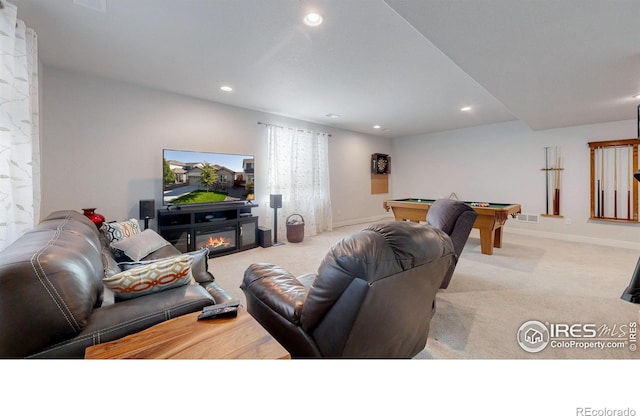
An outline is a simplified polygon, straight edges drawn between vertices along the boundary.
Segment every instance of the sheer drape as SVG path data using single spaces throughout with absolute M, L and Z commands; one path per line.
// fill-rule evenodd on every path
M 278 210 L 278 241 L 286 241 L 286 219 L 293 214 L 298 214 L 303 217 L 305 224 L 305 236 L 311 236 L 321 232 L 332 229 L 332 216 L 330 194 L 328 153 L 328 134 L 274 126 L 267 126 L 268 136 L 268 148 L 269 194 L 282 194 L 282 208 Z M 269 209 L 267 216 L 268 223 L 273 224 L 273 210 Z
M 3 0 L 3 7 L 0 11 L 0 251 L 33 226 L 39 220 L 40 200 L 40 159 L 38 117 L 38 81 L 37 36 L 33 30 L 26 27 L 24 22 L 17 19 L 17 7 Z

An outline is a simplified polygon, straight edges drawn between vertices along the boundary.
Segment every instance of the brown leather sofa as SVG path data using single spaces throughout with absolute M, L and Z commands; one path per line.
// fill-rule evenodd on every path
M 109 258 L 103 264 L 103 254 L 109 255 L 110 250 L 104 250 L 104 243 L 96 226 L 83 215 L 74 211 L 59 211 L 51 214 L 33 229 L 26 233 L 0 253 L 0 358 L 30 357 L 35 358 L 83 358 L 86 347 L 120 338 L 177 316 L 202 310 L 203 307 L 230 299 L 229 295 L 212 279 L 201 284 L 183 286 L 107 305 L 102 305 L 104 293 L 102 281 Z M 147 260 L 167 257 L 180 252 L 172 246 L 166 246 L 142 259 Z
M 474 223 L 477 217 L 477 213 L 468 205 L 462 201 L 442 198 L 435 201 L 428 210 L 426 217 L 426 223 L 443 231 L 450 236 L 454 247 L 455 254 L 459 258 L 467 241 Z M 441 285 L 440 289 L 446 289 L 450 282 L 457 262 L 452 265 Z
M 334 244 L 322 262 L 316 274 L 306 275 L 299 279 L 280 267 L 270 264 L 252 264 L 245 272 L 241 288 L 246 296 L 248 312 L 257 320 L 288 350 L 293 358 L 316 357 L 339 358 L 412 358 L 426 346 L 436 293 L 442 281 L 456 258 L 451 238 L 442 231 L 428 225 L 409 222 L 391 222 L 372 225 Z M 310 280 L 310 285 L 306 286 L 301 280 Z

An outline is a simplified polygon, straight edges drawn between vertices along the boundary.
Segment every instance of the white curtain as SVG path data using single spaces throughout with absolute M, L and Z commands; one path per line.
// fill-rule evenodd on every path
M 37 223 L 39 219 L 40 203 L 40 148 L 38 118 L 38 80 L 37 35 L 33 30 L 26 27 L 24 22 L 17 19 L 17 7 L 5 1 L 0 1 L 2 8 L 0 12 L 0 251 Z
M 301 130 L 292 128 L 268 125 L 268 166 L 269 194 L 282 194 L 282 208 L 278 209 L 278 228 L 277 232 L 278 242 L 286 242 L 286 221 L 301 220 L 300 215 L 304 221 L 304 236 L 310 236 L 332 229 L 332 216 L 330 194 L 328 153 L 329 134 Z M 273 209 L 268 209 L 267 220 L 273 225 Z

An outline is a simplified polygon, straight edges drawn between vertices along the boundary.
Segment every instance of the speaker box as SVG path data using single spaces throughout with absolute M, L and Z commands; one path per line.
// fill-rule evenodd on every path
M 273 245 L 272 240 L 271 234 L 271 230 L 265 227 L 258 226 L 258 242 L 259 246 L 266 248 L 266 247 L 270 247 Z
M 155 218 L 155 200 L 140 200 L 139 203 L 139 218 L 142 219 L 148 218 L 152 219 Z
M 271 194 L 270 197 L 270 207 L 273 208 L 281 208 L 282 206 L 282 195 L 280 194 Z

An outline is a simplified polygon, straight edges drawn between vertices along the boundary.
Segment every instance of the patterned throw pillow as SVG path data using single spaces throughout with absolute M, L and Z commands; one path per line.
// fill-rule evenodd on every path
M 106 223 L 105 222 L 101 228 L 110 244 L 114 242 L 120 241 L 124 239 L 132 236 L 141 232 L 137 219 L 132 218 L 126 221 L 118 222 Z
M 137 219 L 133 218 L 126 221 L 118 222 L 104 223 L 101 228 L 109 244 L 110 245 L 115 242 L 121 241 L 134 235 L 142 233 L 141 232 Z M 122 250 L 114 249 L 112 247 L 112 252 L 117 259 L 126 258 L 126 256 Z
M 214 281 L 215 279 L 212 273 L 208 271 L 208 260 L 209 248 L 204 248 L 199 250 L 189 252 L 166 258 L 142 261 L 124 262 L 120 262 L 112 266 L 112 270 L 117 270 L 117 272 L 111 273 L 112 275 L 118 272 L 128 270 L 139 267 L 148 265 L 152 263 L 165 260 L 169 258 L 174 258 L 181 255 L 189 255 L 193 256 L 192 272 L 195 282 L 200 283 L 205 283 Z
M 154 262 L 146 265 L 121 272 L 112 276 L 107 276 L 102 279 L 105 286 L 114 292 L 114 297 L 118 300 L 129 299 L 185 285 L 190 283 L 192 279 L 191 269 L 194 257 L 186 254 Z

